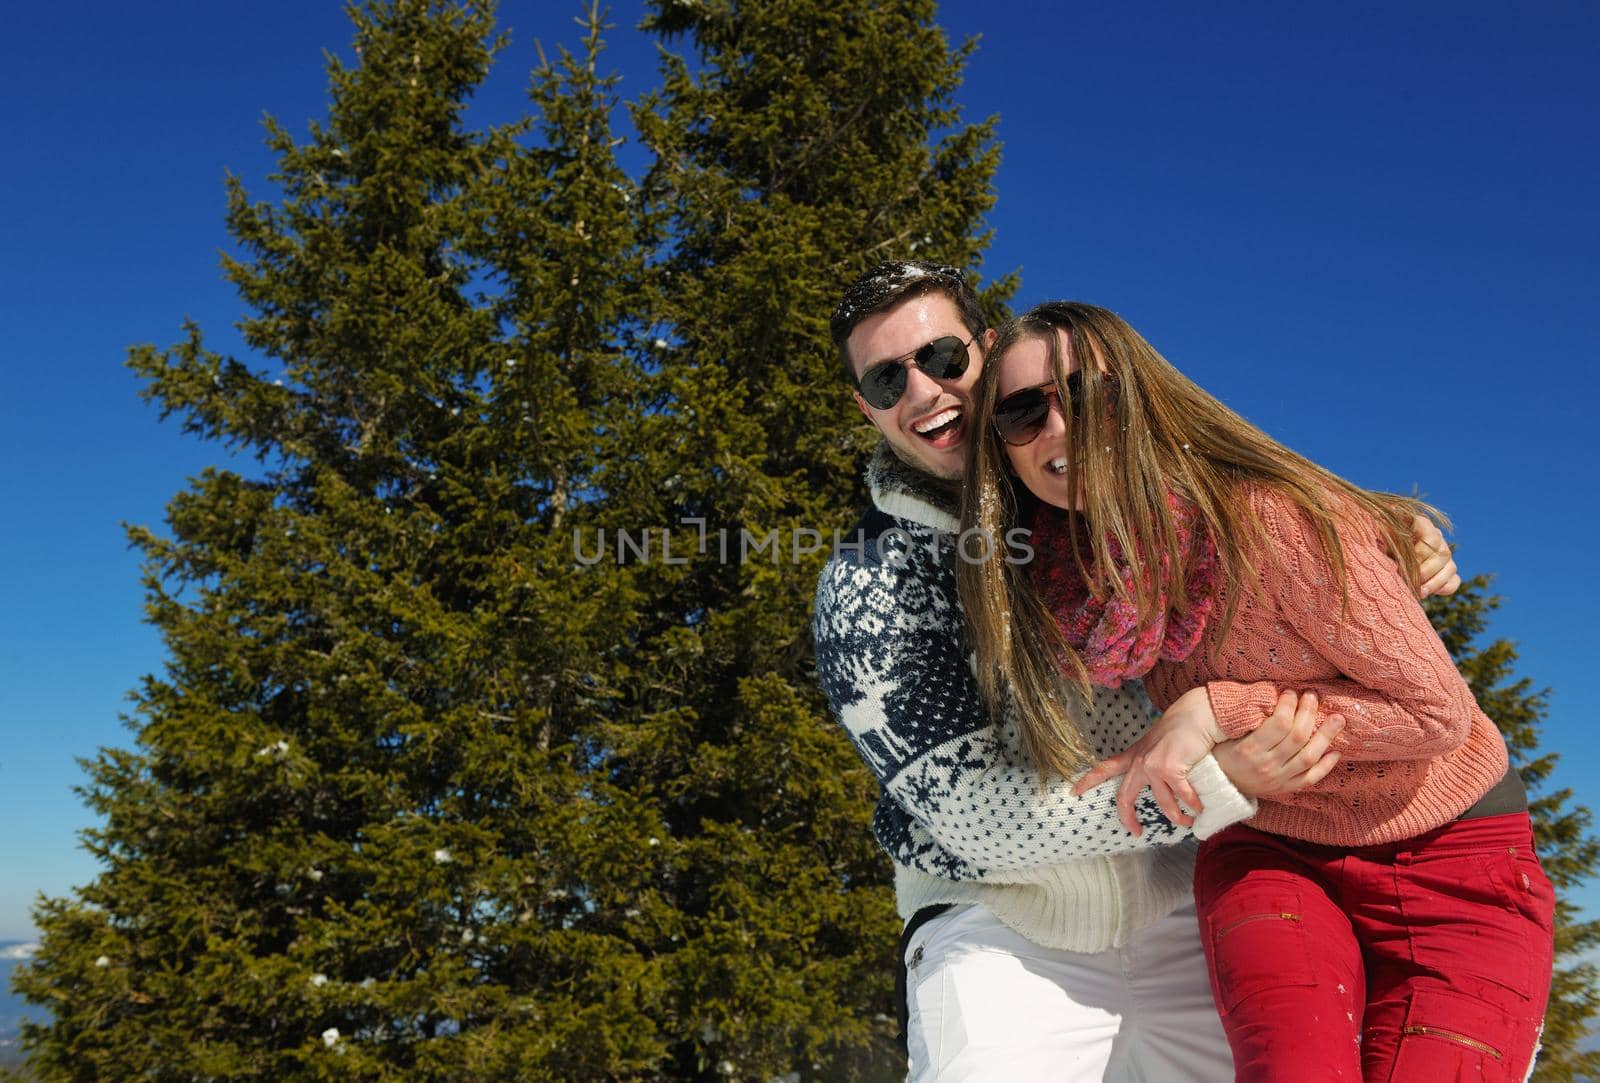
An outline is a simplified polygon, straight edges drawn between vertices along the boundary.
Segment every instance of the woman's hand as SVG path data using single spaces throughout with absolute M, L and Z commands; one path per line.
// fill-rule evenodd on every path
M 1460 587 L 1461 579 L 1450 548 L 1438 526 L 1426 516 L 1416 515 L 1412 524 L 1412 539 L 1414 552 L 1419 566 L 1419 598 L 1452 594 Z
M 1262 725 L 1241 739 L 1221 742 L 1211 752 L 1236 789 L 1247 796 L 1256 797 L 1293 792 L 1313 785 L 1328 775 L 1339 761 L 1339 753 L 1329 748 L 1344 726 L 1343 715 L 1331 714 L 1319 729 L 1316 724 L 1317 700 L 1314 693 L 1299 695 L 1285 689 L 1280 693 L 1273 711 Z
M 1216 746 L 1226 740 L 1212 711 L 1206 687 L 1201 685 L 1181 695 L 1140 739 L 1123 752 L 1091 768 L 1073 787 L 1077 795 L 1108 779 L 1125 774 L 1117 795 L 1119 818 L 1132 835 L 1142 832 L 1135 810 L 1135 799 L 1145 785 L 1149 785 L 1156 803 L 1171 822 L 1185 826 L 1193 825 L 1193 818 L 1182 811 L 1179 801 L 1198 811 L 1204 806 L 1187 778 L 1188 770 Z

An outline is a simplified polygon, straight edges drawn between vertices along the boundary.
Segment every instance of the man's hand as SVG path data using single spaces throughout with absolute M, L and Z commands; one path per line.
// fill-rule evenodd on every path
M 1319 730 L 1316 725 L 1317 706 L 1315 693 L 1298 695 L 1286 689 L 1280 693 L 1273 712 L 1261 726 L 1241 739 L 1221 742 L 1211 752 L 1236 788 L 1247 796 L 1255 797 L 1293 792 L 1311 786 L 1328 775 L 1339 761 L 1339 753 L 1329 747 L 1345 725 L 1343 715 L 1331 715 Z
M 1077 795 L 1111 778 L 1125 774 L 1117 795 L 1119 819 L 1134 836 L 1142 832 L 1135 809 L 1136 798 L 1145 785 L 1149 785 L 1156 803 L 1167 818 L 1177 825 L 1191 826 L 1194 818 L 1182 812 L 1178 801 L 1199 812 L 1204 806 L 1187 778 L 1188 770 L 1225 738 L 1212 711 L 1206 687 L 1201 685 L 1181 695 L 1140 739 L 1123 752 L 1092 767 L 1073 787 Z
M 1412 529 L 1413 548 L 1419 567 L 1420 587 L 1418 593 L 1419 598 L 1452 594 L 1460 587 L 1461 579 L 1449 546 L 1437 525 L 1426 516 L 1418 515 L 1413 518 Z

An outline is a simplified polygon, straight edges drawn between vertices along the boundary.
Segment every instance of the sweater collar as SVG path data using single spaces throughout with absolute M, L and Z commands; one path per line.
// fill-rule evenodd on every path
M 887 442 L 880 442 L 867 464 L 865 478 L 875 506 L 886 514 L 950 534 L 959 533 L 959 482 L 946 481 L 908 465 L 893 452 Z

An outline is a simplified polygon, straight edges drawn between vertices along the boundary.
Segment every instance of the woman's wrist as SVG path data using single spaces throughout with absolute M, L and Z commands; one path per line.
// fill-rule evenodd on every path
M 1187 722 L 1198 729 L 1213 747 L 1230 739 L 1228 734 L 1223 730 L 1211 703 L 1209 691 L 1206 685 L 1199 685 L 1182 694 L 1170 710 L 1174 713 L 1181 713 Z

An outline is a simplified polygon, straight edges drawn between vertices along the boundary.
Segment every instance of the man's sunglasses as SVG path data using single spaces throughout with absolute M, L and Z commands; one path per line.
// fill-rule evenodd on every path
M 954 335 L 937 338 L 907 355 L 875 364 L 867 369 L 856 382 L 857 389 L 867 404 L 878 410 L 889 410 L 900 400 L 907 386 L 908 378 L 906 363 L 911 362 L 935 380 L 956 379 L 965 372 L 969 363 L 968 347 L 973 339 L 964 342 Z
M 1060 396 L 1056 384 L 1023 389 L 1005 397 L 994 408 L 993 423 L 998 435 L 1008 444 L 1015 446 L 1025 445 L 1036 439 L 1044 427 L 1052 400 L 1059 402 Z M 1075 419 L 1079 415 L 1083 394 L 1083 369 L 1077 369 L 1065 378 L 1068 400 L 1065 416 Z

